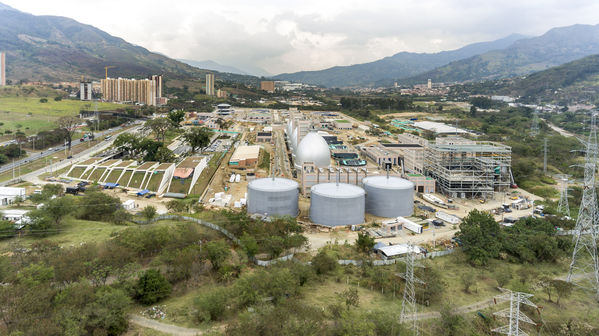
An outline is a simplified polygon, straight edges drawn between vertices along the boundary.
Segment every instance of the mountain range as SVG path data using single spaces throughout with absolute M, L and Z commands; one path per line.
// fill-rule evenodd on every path
M 211 60 L 198 61 L 183 59 L 177 59 L 182 62 L 201 69 L 205 69 L 210 70 L 227 73 L 255 76 L 272 76 L 268 72 L 263 69 L 257 67 L 245 68 L 242 70 L 236 67 L 228 65 L 224 65 Z
M 114 66 L 109 71 L 110 77 L 144 77 L 151 74 L 162 74 L 172 79 L 183 79 L 204 78 L 205 74 L 214 71 L 203 70 L 129 43 L 92 26 L 80 23 L 70 18 L 54 16 L 37 16 L 19 11 L 0 3 L 0 49 L 6 53 L 7 78 L 12 81 L 49 81 L 54 82 L 79 80 L 83 76 L 94 79 L 103 78 L 105 74 L 104 66 Z M 246 82 L 256 82 L 255 77 L 226 73 L 217 73 L 216 77 L 221 79 Z
M 492 50 L 505 48 L 525 36 L 514 34 L 495 41 L 475 43 L 455 50 L 432 53 L 421 53 L 403 52 L 372 62 L 347 66 L 339 66 L 317 71 L 305 71 L 276 75 L 274 79 L 285 80 L 329 87 L 372 86 L 381 81 L 391 81 L 416 75 L 436 68 L 454 61 L 466 58 Z
M 504 78 L 523 75 L 543 70 L 594 54 L 599 54 L 599 25 L 575 25 L 566 27 L 555 28 L 540 36 L 518 40 L 511 45 L 504 49 L 491 51 L 464 59 L 456 61 L 430 71 L 401 81 L 408 84 L 423 83 L 429 78 L 436 82 L 457 82 Z
M 335 67 L 318 71 L 306 71 L 278 75 L 273 78 L 331 87 L 372 86 L 391 86 L 395 82 L 402 84 L 426 83 L 428 79 L 438 82 L 456 82 L 502 78 L 522 75 L 542 70 L 590 55 L 599 53 L 599 25 L 574 25 L 565 27 L 555 28 L 538 37 L 527 37 L 520 35 L 512 35 L 496 41 L 471 44 L 456 50 L 429 54 L 402 52 L 377 61 L 357 65 Z

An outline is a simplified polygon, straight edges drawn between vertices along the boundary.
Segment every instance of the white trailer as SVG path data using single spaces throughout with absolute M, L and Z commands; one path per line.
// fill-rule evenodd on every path
M 436 217 L 450 224 L 455 225 L 459 224 L 461 220 L 456 216 L 440 211 L 439 211 L 435 213 L 435 215 Z
M 415 233 L 421 234 L 423 231 L 423 227 L 420 225 L 403 217 L 397 217 L 397 222 L 401 223 L 403 228 L 407 229 Z

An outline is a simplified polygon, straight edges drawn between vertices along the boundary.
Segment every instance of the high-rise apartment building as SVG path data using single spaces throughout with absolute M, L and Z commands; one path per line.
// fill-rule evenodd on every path
M 210 73 L 206 74 L 206 85 L 205 87 L 206 95 L 213 96 L 215 95 L 214 80 L 214 74 Z
M 162 76 L 155 75 L 147 79 L 141 79 L 143 80 L 118 78 L 118 79 L 109 78 L 101 80 L 101 86 L 102 96 L 104 100 L 114 102 L 127 102 L 140 103 L 148 105 L 155 106 L 161 102 L 162 94 Z
M 272 93 L 275 91 L 275 82 L 273 81 L 262 81 L 260 82 L 261 90 L 262 90 Z
M 80 100 L 92 100 L 92 83 L 90 82 L 80 82 Z
M 0 86 L 2 86 L 6 85 L 6 67 L 5 54 L 4 52 L 0 52 Z

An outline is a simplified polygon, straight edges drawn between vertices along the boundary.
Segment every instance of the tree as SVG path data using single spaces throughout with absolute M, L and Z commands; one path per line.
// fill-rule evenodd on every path
M 94 301 L 87 310 L 88 316 L 87 326 L 94 331 L 90 334 L 97 335 L 120 335 L 126 331 L 128 327 L 127 309 L 130 304 L 130 299 L 122 290 L 109 287 L 104 287 L 96 293 Z
M 477 109 L 473 104 L 470 108 L 470 115 L 472 118 L 476 117 Z
M 220 320 L 223 316 L 227 305 L 229 294 L 226 288 L 220 288 L 216 288 L 196 298 L 195 303 L 198 313 L 198 319 L 200 322 L 209 321 L 213 321 Z
M 144 129 L 151 130 L 154 134 L 158 141 L 164 142 L 166 133 L 172 126 L 171 121 L 167 118 L 162 117 L 148 120 L 144 125 Z
M 500 226 L 489 213 L 474 209 L 463 219 L 460 225 L 460 230 L 455 236 L 462 242 L 464 252 L 468 257 L 471 264 L 478 265 L 486 265 L 489 259 L 498 257 L 501 249 L 501 235 Z
M 156 216 L 157 212 L 156 208 L 154 206 L 150 205 L 148 205 L 141 211 L 141 215 L 145 218 L 148 223 Z
M 112 220 L 116 211 L 122 208 L 121 202 L 119 198 L 111 196 L 99 191 L 89 190 L 91 191 L 86 191 L 85 195 L 79 199 L 80 203 L 80 212 L 79 217 L 88 220 Z
M 170 162 L 174 162 L 175 160 L 175 156 L 173 152 L 169 149 L 163 145 L 163 146 L 159 147 L 156 152 L 153 160 L 151 161 L 157 161 L 163 163 Z
M 466 320 L 462 316 L 458 314 L 452 309 L 450 305 L 447 304 L 443 306 L 440 312 L 441 317 L 440 322 L 440 330 L 438 334 L 441 335 L 453 336 L 466 335 Z
M 248 256 L 248 257 L 253 258 L 257 252 L 258 252 L 259 248 L 258 244 L 255 238 L 250 235 L 246 232 L 244 232 L 240 239 L 243 250 L 245 251 Z
M 42 98 L 38 101 L 41 103 L 47 103 L 48 101 L 48 99 L 46 98 Z
M 81 119 L 76 117 L 68 116 L 62 116 L 55 122 L 59 129 L 63 130 L 64 138 L 67 142 L 68 150 L 71 151 L 72 138 L 77 129 L 76 127 L 81 123 Z
M 332 271 L 336 268 L 338 264 L 336 260 L 332 257 L 327 254 L 325 250 L 321 250 L 317 255 L 312 258 L 312 266 L 317 274 L 322 275 L 326 274 Z
M 188 207 L 188 205 L 185 201 L 181 200 L 176 200 L 174 199 L 169 201 L 166 205 L 167 209 L 173 212 L 183 212 L 187 211 Z
M 204 251 L 206 258 L 210 261 L 212 265 L 215 270 L 219 270 L 222 266 L 224 262 L 229 256 L 231 252 L 229 247 L 225 241 L 221 240 L 213 241 L 206 244 Z
M 366 233 L 359 232 L 358 237 L 355 242 L 356 247 L 359 252 L 367 253 L 373 248 L 375 244 L 375 240 Z
M 338 297 L 345 303 L 347 311 L 348 310 L 349 310 L 351 306 L 356 307 L 360 306 L 359 305 L 359 297 L 358 290 L 355 288 L 350 288 L 340 293 L 338 293 Z
M 174 128 L 179 128 L 182 121 L 184 120 L 185 116 L 185 112 L 182 110 L 171 110 L 167 115 L 168 119 L 170 120 Z
M 473 272 L 469 272 L 465 273 L 462 273 L 461 277 L 461 281 L 464 288 L 464 292 L 468 294 L 470 294 L 470 289 L 476 282 L 476 280 Z
M 557 294 L 557 302 L 556 302 L 559 306 L 560 302 L 560 299 L 569 297 L 571 295 L 573 288 L 573 284 L 569 282 L 561 280 L 552 280 L 552 285 L 555 290 Z
M 54 228 L 56 229 L 60 227 L 63 218 L 74 211 L 76 207 L 73 197 L 65 197 L 67 196 L 53 199 L 48 201 L 41 210 L 44 216 L 46 216 L 54 222 Z
M 195 153 L 197 149 L 204 148 L 210 143 L 211 133 L 207 128 L 203 127 L 194 127 L 183 134 L 183 138 L 189 145 L 192 149 L 192 153 Z
M 141 146 L 141 142 L 139 137 L 131 133 L 125 133 L 120 134 L 114 141 L 113 145 L 118 148 L 126 152 L 130 157 L 136 158 L 140 154 Z
M 5 220 L 0 220 L 0 240 L 4 239 L 8 239 L 14 237 L 16 234 L 16 230 L 15 225 L 13 222 Z M 1 281 L 1 275 L 0 277 L 0 283 Z
M 54 101 L 58 102 L 62 100 L 62 96 L 56 96 L 54 99 Z
M 148 305 L 153 304 L 169 296 L 172 289 L 172 286 L 160 272 L 159 270 L 151 269 L 145 272 L 138 280 L 135 286 L 135 299 L 140 303 Z

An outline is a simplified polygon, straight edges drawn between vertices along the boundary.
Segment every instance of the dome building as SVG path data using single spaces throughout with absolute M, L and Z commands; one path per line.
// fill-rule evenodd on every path
M 312 162 L 319 168 L 330 167 L 330 150 L 328 145 L 324 138 L 315 132 L 309 132 L 297 146 L 295 153 L 296 153 L 295 164 L 296 169 L 302 169 L 302 165 L 306 162 Z

